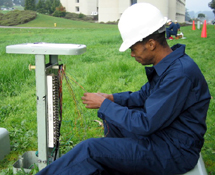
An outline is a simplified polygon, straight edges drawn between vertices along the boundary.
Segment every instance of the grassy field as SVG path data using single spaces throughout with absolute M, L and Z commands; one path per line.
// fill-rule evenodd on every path
M 5 14 L 10 11 L 6 11 L 0 10 L 0 14 L 1 13 Z
M 68 28 L 75 29 L 79 28 L 84 29 L 84 28 L 89 29 L 96 29 L 101 28 L 99 29 L 108 28 L 113 28 L 113 25 L 101 24 L 97 23 L 93 23 L 81 21 L 77 21 L 69 20 L 64 18 L 52 17 L 47 15 L 39 14 L 37 16 L 37 19 L 25 24 L 19 25 L 17 26 L 24 27 L 52 27 L 50 28 L 55 27 L 54 23 L 56 23 L 56 28 Z
M 35 65 L 35 59 L 34 55 L 13 54 L 7 54 L 5 51 L 6 46 L 15 44 L 41 42 L 60 43 L 69 43 L 84 44 L 88 47 L 85 54 L 74 56 L 59 56 L 61 63 L 67 65 L 66 73 L 70 75 L 89 92 L 99 92 L 112 93 L 130 90 L 134 91 L 138 90 L 147 81 L 144 68 L 131 57 L 129 50 L 121 54 L 118 50 L 121 43 L 121 39 L 116 25 L 96 24 L 92 23 L 80 22 L 57 18 L 42 15 L 38 15 L 36 19 L 26 24 L 17 27 L 47 27 L 47 29 L 21 28 L 0 28 L 0 63 L 1 67 L 0 74 L 0 127 L 4 127 L 10 132 L 11 148 L 10 154 L 6 156 L 4 160 L 0 161 L 0 174 L 11 175 L 13 165 L 18 159 L 18 157 L 27 151 L 37 150 L 37 133 L 36 100 L 35 71 L 28 71 L 28 64 Z M 75 111 L 75 106 L 69 91 L 64 80 L 63 87 L 63 121 L 61 129 L 61 152 L 64 153 L 71 149 L 76 144 L 82 140 L 92 137 L 102 137 L 102 128 L 93 120 L 97 119 L 97 110 L 86 110 L 80 99 L 84 92 L 80 87 L 74 84 L 73 87 L 78 102 L 78 106 L 82 114 L 80 117 Z M 215 56 L 214 41 L 215 31 L 214 26 L 207 25 L 207 38 L 201 38 L 201 30 L 192 31 L 192 26 L 183 27 L 182 31 L 185 35 L 186 39 L 168 41 L 170 46 L 179 43 L 186 44 L 186 53 L 192 57 L 199 66 L 203 73 L 208 83 L 212 97 L 215 96 L 215 83 L 214 54 Z M 205 143 L 202 151 L 202 155 L 209 175 L 215 175 L 215 139 L 214 135 L 215 131 L 215 120 L 214 116 L 215 108 L 215 103 L 214 98 L 212 98 L 208 112 L 207 123 L 208 129 L 205 138 Z M 54 23 L 58 26 L 54 29 Z M 35 170 L 30 174 L 35 174 Z

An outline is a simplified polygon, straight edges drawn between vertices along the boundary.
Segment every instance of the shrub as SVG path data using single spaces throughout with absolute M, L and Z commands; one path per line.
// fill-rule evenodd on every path
M 66 13 L 65 6 L 64 8 L 61 4 L 58 8 L 57 6 L 56 9 L 52 15 L 56 17 L 65 17 Z
M 0 25 L 5 26 L 10 26 L 26 23 L 36 18 L 37 15 L 36 12 L 28 10 L 21 11 L 17 10 L 13 10 L 15 11 L 11 11 L 7 13 L 2 16 L 0 21 Z
M 0 20 L 3 18 L 4 14 L 2 13 L 0 13 Z
M 56 9 L 52 15 L 56 17 L 64 17 L 66 14 L 66 12 L 61 11 L 57 10 Z
M 65 16 L 66 19 L 73 19 L 78 18 L 78 14 L 74 13 L 67 12 Z
M 81 13 L 80 14 L 67 12 L 65 16 L 66 19 L 76 20 L 91 21 L 93 20 L 93 18 L 85 15 Z
M 110 21 L 106 22 L 106 24 L 117 24 L 119 22 L 113 21 Z
M 78 19 L 79 18 L 83 19 L 85 16 L 85 15 L 81 13 L 78 15 Z

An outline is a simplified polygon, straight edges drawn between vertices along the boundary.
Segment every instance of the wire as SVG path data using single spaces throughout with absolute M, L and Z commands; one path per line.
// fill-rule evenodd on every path
M 69 143 L 71 139 L 72 139 L 75 133 L 76 128 L 78 125 L 76 136 L 77 134 L 79 138 L 81 137 L 80 134 L 83 127 L 84 131 L 84 135 L 82 137 L 83 140 L 86 139 L 87 133 L 87 126 L 85 118 L 87 117 L 83 117 L 83 113 L 75 94 L 73 85 L 74 83 L 80 87 L 80 88 L 84 90 L 84 92 L 89 92 L 72 77 L 66 73 L 63 66 L 60 66 L 59 75 L 60 73 L 59 78 L 61 81 L 64 79 L 65 79 L 68 90 L 73 100 L 75 108 L 75 112 L 77 115 L 77 116 L 74 122 L 74 126 L 72 123 L 71 127 L 73 127 L 73 135 L 71 136 L 70 137 L 68 141 L 67 139 L 67 143 Z M 61 105 L 61 110 L 60 112 L 62 116 L 62 97 L 59 96 Z M 61 83 L 60 90 L 62 96 L 62 82 Z M 101 128 L 100 126 L 99 128 L 103 130 L 102 126 Z M 109 132 L 109 126 L 108 128 L 108 132 L 107 135 Z M 62 122 L 62 118 L 61 116 L 61 120 Z M 67 135 L 70 134 L 69 132 Z M 78 123 L 79 121 L 79 125 Z

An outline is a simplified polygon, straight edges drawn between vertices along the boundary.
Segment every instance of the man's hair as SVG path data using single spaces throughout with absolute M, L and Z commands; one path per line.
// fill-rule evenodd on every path
M 155 40 L 156 41 L 162 46 L 164 46 L 164 47 L 168 45 L 166 41 L 165 34 L 165 32 L 161 32 L 163 33 L 154 33 L 148 36 L 141 41 L 140 42 L 144 44 L 151 39 Z

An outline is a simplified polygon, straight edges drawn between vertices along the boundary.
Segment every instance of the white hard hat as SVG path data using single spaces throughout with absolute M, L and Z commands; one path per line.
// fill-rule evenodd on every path
M 168 19 L 167 22 L 168 23 L 172 21 L 171 19 Z
M 125 10 L 120 19 L 118 25 L 119 31 L 120 31 L 123 42 L 119 50 L 120 51 L 122 52 L 126 50 L 134 44 L 144 38 L 157 31 L 160 33 L 165 31 L 165 25 L 167 21 L 167 18 L 163 16 L 161 12 L 154 6 L 148 3 L 136 3 Z

